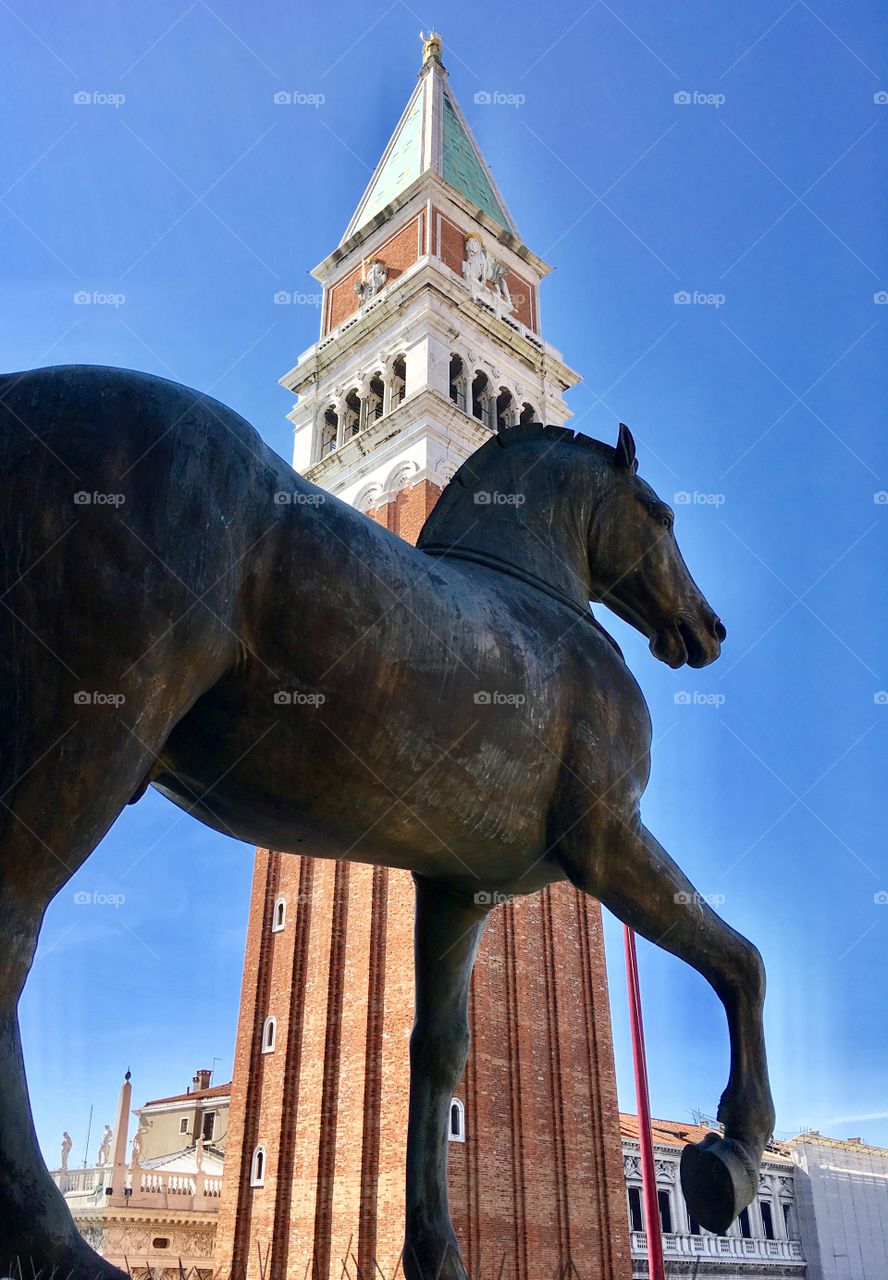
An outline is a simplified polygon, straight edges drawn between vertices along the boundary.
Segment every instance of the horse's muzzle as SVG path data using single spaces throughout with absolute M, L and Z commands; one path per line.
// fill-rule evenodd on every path
M 686 661 L 691 667 L 698 668 L 708 665 L 720 656 L 722 643 L 727 633 L 724 624 L 711 611 L 707 611 L 708 615 L 703 628 L 680 619 L 678 626 L 687 654 Z
M 701 668 L 715 661 L 720 655 L 721 645 L 727 634 L 724 625 L 710 610 L 702 619 L 680 615 L 670 620 L 669 624 L 656 634 L 651 644 L 651 651 L 658 659 L 674 669 L 686 664 L 694 668 Z

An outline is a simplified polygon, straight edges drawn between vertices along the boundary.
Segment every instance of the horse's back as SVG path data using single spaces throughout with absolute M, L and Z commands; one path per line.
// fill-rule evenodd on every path
M 257 465 L 267 465 L 274 456 L 251 425 L 227 406 L 203 393 L 154 375 L 119 368 L 89 365 L 68 365 L 0 375 L 0 436 L 3 448 L 3 471 L 22 485 L 38 480 L 43 487 L 56 481 L 66 486 L 74 474 L 83 479 L 109 477 L 155 479 L 165 466 L 198 451 L 205 483 L 210 483 L 229 468 L 232 455 L 239 455 Z M 28 466 L 29 457 L 37 460 L 30 473 L 18 470 Z
M 0 704 L 22 725 L 71 707 L 79 692 L 124 690 L 133 703 L 154 697 L 170 671 L 188 669 L 199 654 L 196 687 L 231 660 L 237 619 L 239 578 L 233 570 L 255 538 L 257 492 L 274 490 L 279 462 L 247 422 L 218 402 L 164 379 L 120 369 L 89 366 L 62 366 L 0 377 L 0 591 L 6 607 L 0 616 L 3 656 Z

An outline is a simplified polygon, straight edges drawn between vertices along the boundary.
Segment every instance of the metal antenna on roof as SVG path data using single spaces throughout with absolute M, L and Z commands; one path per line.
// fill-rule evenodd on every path
M 88 1151 L 93 1119 L 94 1104 L 91 1104 L 90 1108 L 86 1142 L 84 1149 L 83 1168 L 86 1169 L 88 1162 Z

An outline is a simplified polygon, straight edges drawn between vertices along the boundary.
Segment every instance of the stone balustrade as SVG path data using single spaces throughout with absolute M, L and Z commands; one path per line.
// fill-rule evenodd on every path
M 222 1178 L 201 1172 L 191 1174 L 132 1166 L 120 1169 L 105 1167 L 52 1171 L 51 1176 L 69 1203 L 85 1207 L 119 1207 L 123 1206 L 160 1209 L 177 1208 L 192 1211 L 217 1212 L 221 1195 Z
M 665 1260 L 677 1259 L 714 1258 L 737 1260 L 796 1263 L 803 1268 L 805 1261 L 800 1242 L 794 1240 L 774 1240 L 712 1235 L 676 1234 L 663 1234 L 663 1251 Z M 647 1233 L 634 1231 L 631 1235 L 631 1253 L 647 1256 Z
M 106 1167 L 93 1167 L 70 1169 L 60 1169 L 51 1172 L 51 1177 L 64 1196 L 89 1196 L 93 1194 L 97 1187 L 101 1190 L 106 1172 Z

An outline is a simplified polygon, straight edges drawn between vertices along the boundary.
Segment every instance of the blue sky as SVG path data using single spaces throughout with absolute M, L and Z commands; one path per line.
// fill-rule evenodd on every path
M 249 418 L 278 452 L 290 456 L 289 397 L 275 381 L 317 336 L 315 304 L 274 305 L 274 292 L 317 293 L 307 270 L 334 248 L 415 82 L 420 27 L 441 24 L 451 81 L 526 242 L 556 267 L 541 293 L 544 334 L 584 377 L 568 398 L 579 428 L 610 441 L 621 418 L 636 432 L 642 473 L 677 510 L 677 533 L 691 569 L 730 630 L 721 662 L 702 672 L 672 672 L 654 662 L 641 639 L 610 619 L 649 700 L 658 737 L 645 821 L 729 921 L 760 944 L 770 973 L 767 1024 L 780 1134 L 807 1125 L 888 1145 L 884 976 L 888 927 L 884 762 L 888 715 L 884 573 L 888 478 L 879 410 L 884 401 L 885 184 L 877 182 L 887 117 L 884 12 L 873 3 L 681 4 L 618 0 L 553 8 L 450 2 L 445 11 L 330 1 L 324 6 L 157 0 L 152 5 L 13 3 L 0 11 L 0 35 L 7 50 L 0 153 L 4 263 L 0 320 L 6 369 L 79 361 L 139 367 L 212 392 Z M 119 823 L 50 909 L 21 1012 L 34 1111 L 46 1155 L 54 1164 L 63 1127 L 82 1153 L 90 1104 L 96 1106 L 90 1157 L 129 1066 L 138 1100 L 182 1090 L 198 1065 L 230 1077 L 252 863 L 252 850 L 209 832 L 151 793 Z M 726 1078 L 727 1042 L 721 1010 L 701 980 L 675 958 L 640 947 L 653 1112 L 666 1118 L 713 1111 Z M 608 922 L 608 949 L 621 1105 L 634 1109 L 620 929 Z M 322 105 L 274 105 L 279 90 L 324 97 Z M 124 897 L 119 904 L 76 904 L 74 892 Z M 475 103 L 477 92 L 518 96 L 518 106 Z

